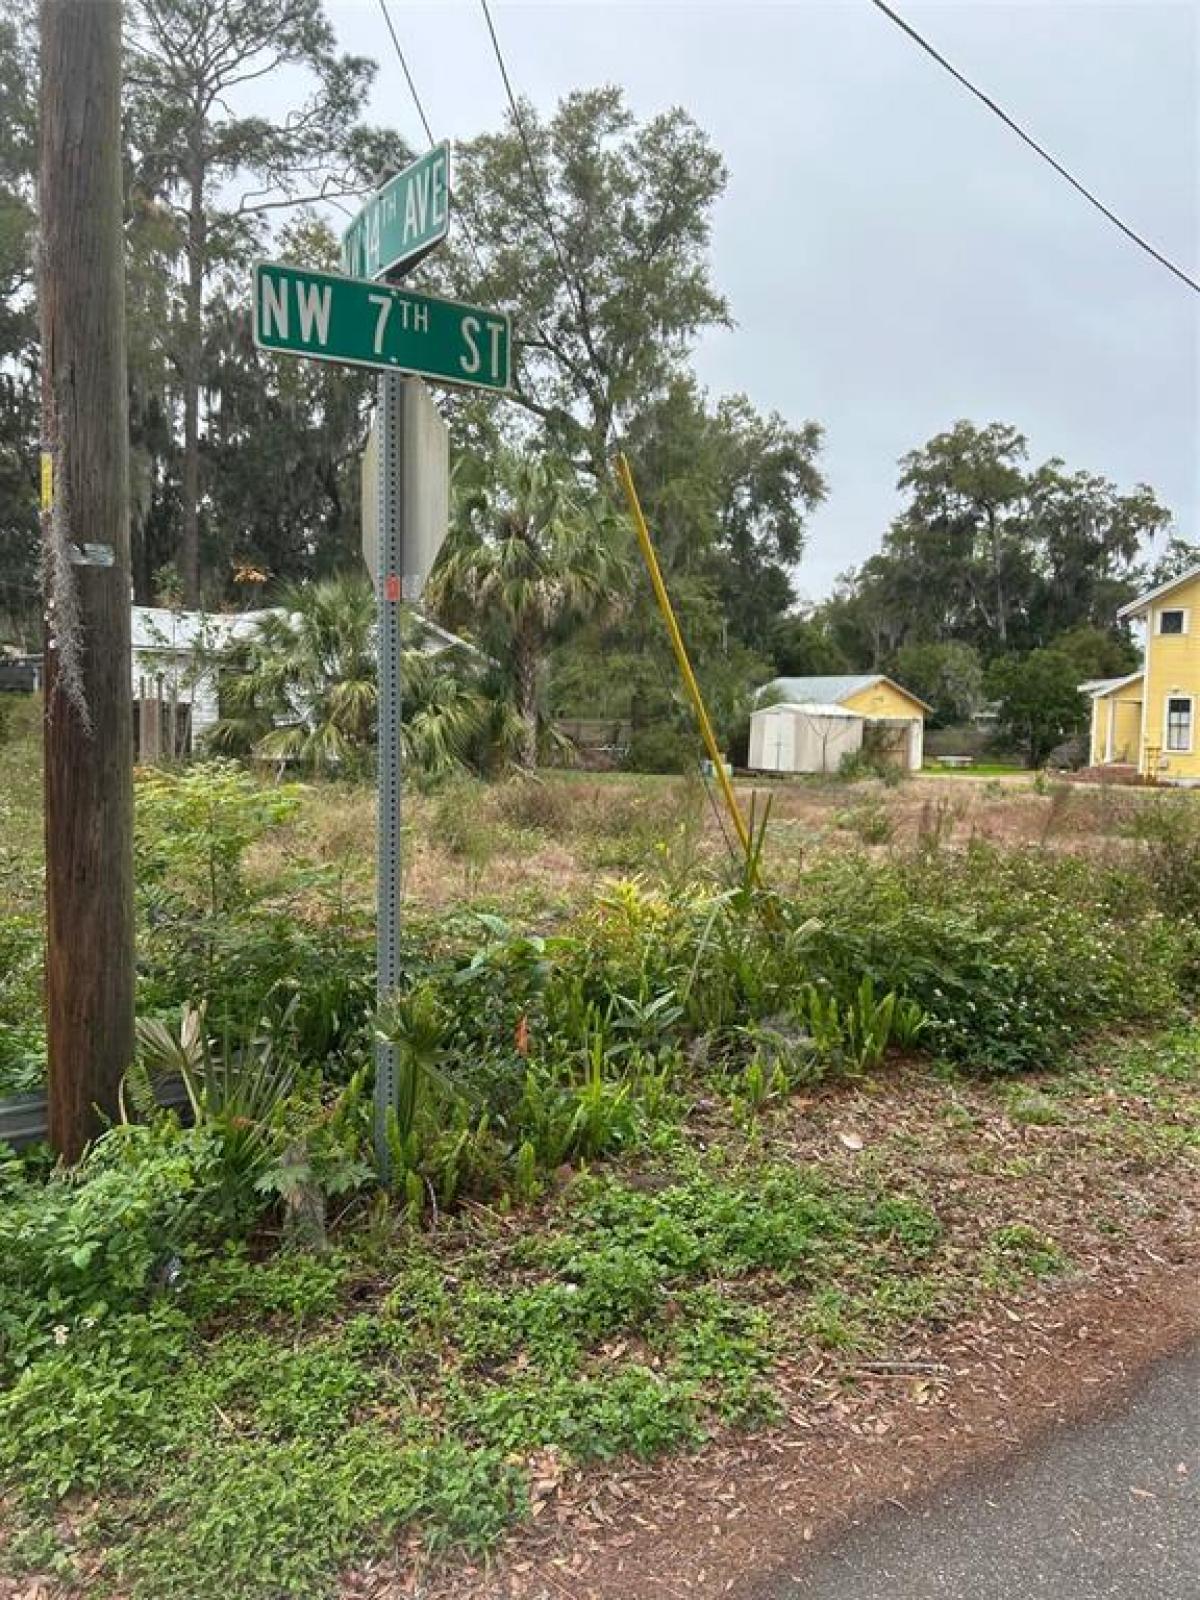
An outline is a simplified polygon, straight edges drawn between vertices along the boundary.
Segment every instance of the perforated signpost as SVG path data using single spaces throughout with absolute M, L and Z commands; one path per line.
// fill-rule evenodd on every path
M 502 392 L 510 385 L 511 327 L 504 314 L 416 292 L 386 281 L 410 268 L 447 236 L 450 200 L 448 147 L 441 144 L 381 185 L 343 236 L 343 276 L 273 261 L 256 264 L 253 285 L 253 328 L 256 345 L 271 352 L 372 368 L 380 372 L 378 414 L 364 469 L 364 487 L 375 503 L 364 509 L 364 554 L 373 573 L 379 601 L 378 837 L 377 890 L 378 994 L 381 1002 L 394 992 L 399 978 L 401 754 L 400 605 L 403 598 L 416 598 L 445 534 L 448 514 L 448 450 L 446 428 L 421 379 Z M 397 1096 L 395 1047 L 381 1041 L 376 1044 L 375 1147 L 381 1178 L 389 1178 L 388 1119 Z

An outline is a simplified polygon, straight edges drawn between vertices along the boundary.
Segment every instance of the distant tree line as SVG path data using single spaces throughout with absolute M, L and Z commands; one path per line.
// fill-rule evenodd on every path
M 570 93 L 546 117 L 524 103 L 521 117 L 545 187 L 553 237 L 514 121 L 455 147 L 453 239 L 418 268 L 414 284 L 508 309 L 515 320 L 516 388 L 510 401 L 445 395 L 454 448 L 457 518 L 431 597 L 446 621 L 478 640 L 505 677 L 507 745 L 528 762 L 552 715 L 616 716 L 632 725 L 640 761 L 674 765 L 691 737 L 660 621 L 613 495 L 609 460 L 618 443 L 630 455 L 680 617 L 722 732 L 744 717 L 749 688 L 776 673 L 888 669 L 931 702 L 940 721 L 960 721 L 999 690 L 998 663 L 1050 650 L 1060 676 L 1122 671 L 1133 656 L 1112 615 L 1139 583 L 1139 552 L 1170 520 L 1148 487 L 1128 491 L 1054 460 L 1031 468 L 1025 439 L 1012 426 L 959 423 L 902 460 L 899 484 L 907 502 L 873 558 L 846 574 L 823 606 L 798 612 L 795 583 L 812 511 L 824 499 L 820 425 L 760 412 L 746 396 L 709 396 L 691 366 L 697 339 L 732 316 L 710 275 L 710 217 L 727 179 L 721 155 L 680 108 L 639 121 L 612 87 Z M 375 391 L 369 373 L 263 354 L 251 342 L 248 295 L 252 259 L 268 253 L 336 270 L 340 247 L 330 219 L 356 211 L 378 174 L 412 155 L 401 135 L 362 120 L 377 63 L 341 53 L 321 0 L 128 0 L 126 45 L 125 188 L 135 597 L 141 602 L 247 608 L 359 566 L 359 460 Z M 0 635 L 35 642 L 38 629 L 36 234 L 36 61 L 30 0 L 19 0 L 0 27 Z M 267 118 L 255 112 L 255 85 L 267 76 L 294 86 L 294 102 Z
M 1124 493 L 1105 477 L 1070 468 L 1058 458 L 1031 466 L 1026 438 L 1010 424 L 961 421 L 901 459 L 898 486 L 907 503 L 884 536 L 879 553 L 843 575 L 827 602 L 776 624 L 773 654 L 782 672 L 795 673 L 877 670 L 892 674 L 932 704 L 934 726 L 962 723 L 993 702 L 1004 734 L 1038 762 L 1059 741 L 1084 725 L 1086 707 L 1077 686 L 1088 679 L 1122 675 L 1137 667 L 1138 650 L 1115 614 L 1138 591 L 1200 560 L 1200 548 L 1172 536 L 1159 563 L 1148 569 L 1144 552 L 1170 526 L 1171 516 L 1147 484 Z

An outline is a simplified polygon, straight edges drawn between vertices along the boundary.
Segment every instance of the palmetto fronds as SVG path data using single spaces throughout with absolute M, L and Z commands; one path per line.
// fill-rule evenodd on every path
M 426 592 L 429 602 L 450 625 L 472 629 L 500 665 L 520 730 L 516 753 L 522 766 L 536 762 L 539 676 L 548 650 L 567 627 L 619 610 L 630 585 L 631 571 L 628 528 L 607 502 L 584 494 L 569 466 L 540 455 L 501 450 L 490 482 L 459 493 L 455 525 Z
M 222 680 L 222 717 L 210 736 L 211 746 L 231 754 L 251 754 L 278 764 L 294 764 L 315 772 L 355 774 L 373 759 L 378 715 L 375 594 L 365 576 L 345 575 L 293 588 L 284 595 L 275 610 L 264 615 L 233 670 Z M 468 661 L 464 651 L 452 647 L 430 657 L 415 647 L 403 651 L 404 754 L 410 762 L 438 774 L 463 761 L 487 724 L 489 709 L 484 696 L 469 682 Z

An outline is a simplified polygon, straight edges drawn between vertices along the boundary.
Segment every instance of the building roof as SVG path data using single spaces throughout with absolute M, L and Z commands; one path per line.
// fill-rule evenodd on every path
M 1118 678 L 1087 680 L 1079 685 L 1079 692 L 1089 695 L 1093 699 L 1101 698 L 1118 689 L 1139 681 L 1144 677 L 1144 671 L 1140 669 L 1134 673 Z
M 238 613 L 205 613 L 134 605 L 131 616 L 133 649 L 141 651 L 163 651 L 171 654 L 188 653 L 197 648 L 218 651 L 251 634 L 265 611 Z
M 1117 611 L 1118 620 L 1138 616 L 1145 612 L 1154 601 L 1168 594 L 1176 588 L 1200 578 L 1200 563 L 1187 569 L 1176 577 L 1139 596 Z
M 252 638 L 259 623 L 280 608 L 267 608 L 241 613 L 205 613 L 135 605 L 132 609 L 132 648 L 140 652 L 162 652 L 169 655 L 189 655 L 197 649 L 211 655 L 221 654 L 237 643 Z M 419 611 L 414 612 L 416 632 L 415 646 L 426 655 L 437 655 L 449 649 L 460 649 L 485 661 L 490 660 L 477 646 L 442 627 Z
M 801 715 L 831 719 L 854 720 L 865 721 L 863 713 L 829 702 L 808 702 L 786 700 L 758 708 L 754 715 L 761 715 L 771 712 L 786 712 Z
M 882 674 L 863 674 L 799 677 L 778 677 L 758 690 L 758 699 L 772 692 L 783 702 L 816 705 L 835 705 L 856 694 L 882 683 L 886 683 L 926 710 L 932 709 L 916 695 Z

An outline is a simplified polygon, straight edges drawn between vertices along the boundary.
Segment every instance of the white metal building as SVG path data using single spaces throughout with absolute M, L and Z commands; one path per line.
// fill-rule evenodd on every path
M 751 769 L 768 772 L 837 773 L 844 757 L 858 752 L 862 747 L 864 718 L 859 714 L 839 706 L 809 702 L 805 703 L 782 703 L 754 712 L 751 717 L 748 763 Z
M 929 708 L 918 697 L 881 674 L 777 678 L 759 690 L 760 708 L 752 714 L 748 760 L 751 769 L 770 772 L 836 773 L 845 757 L 866 748 L 876 757 L 909 771 L 919 770 L 923 761 L 924 718 Z

